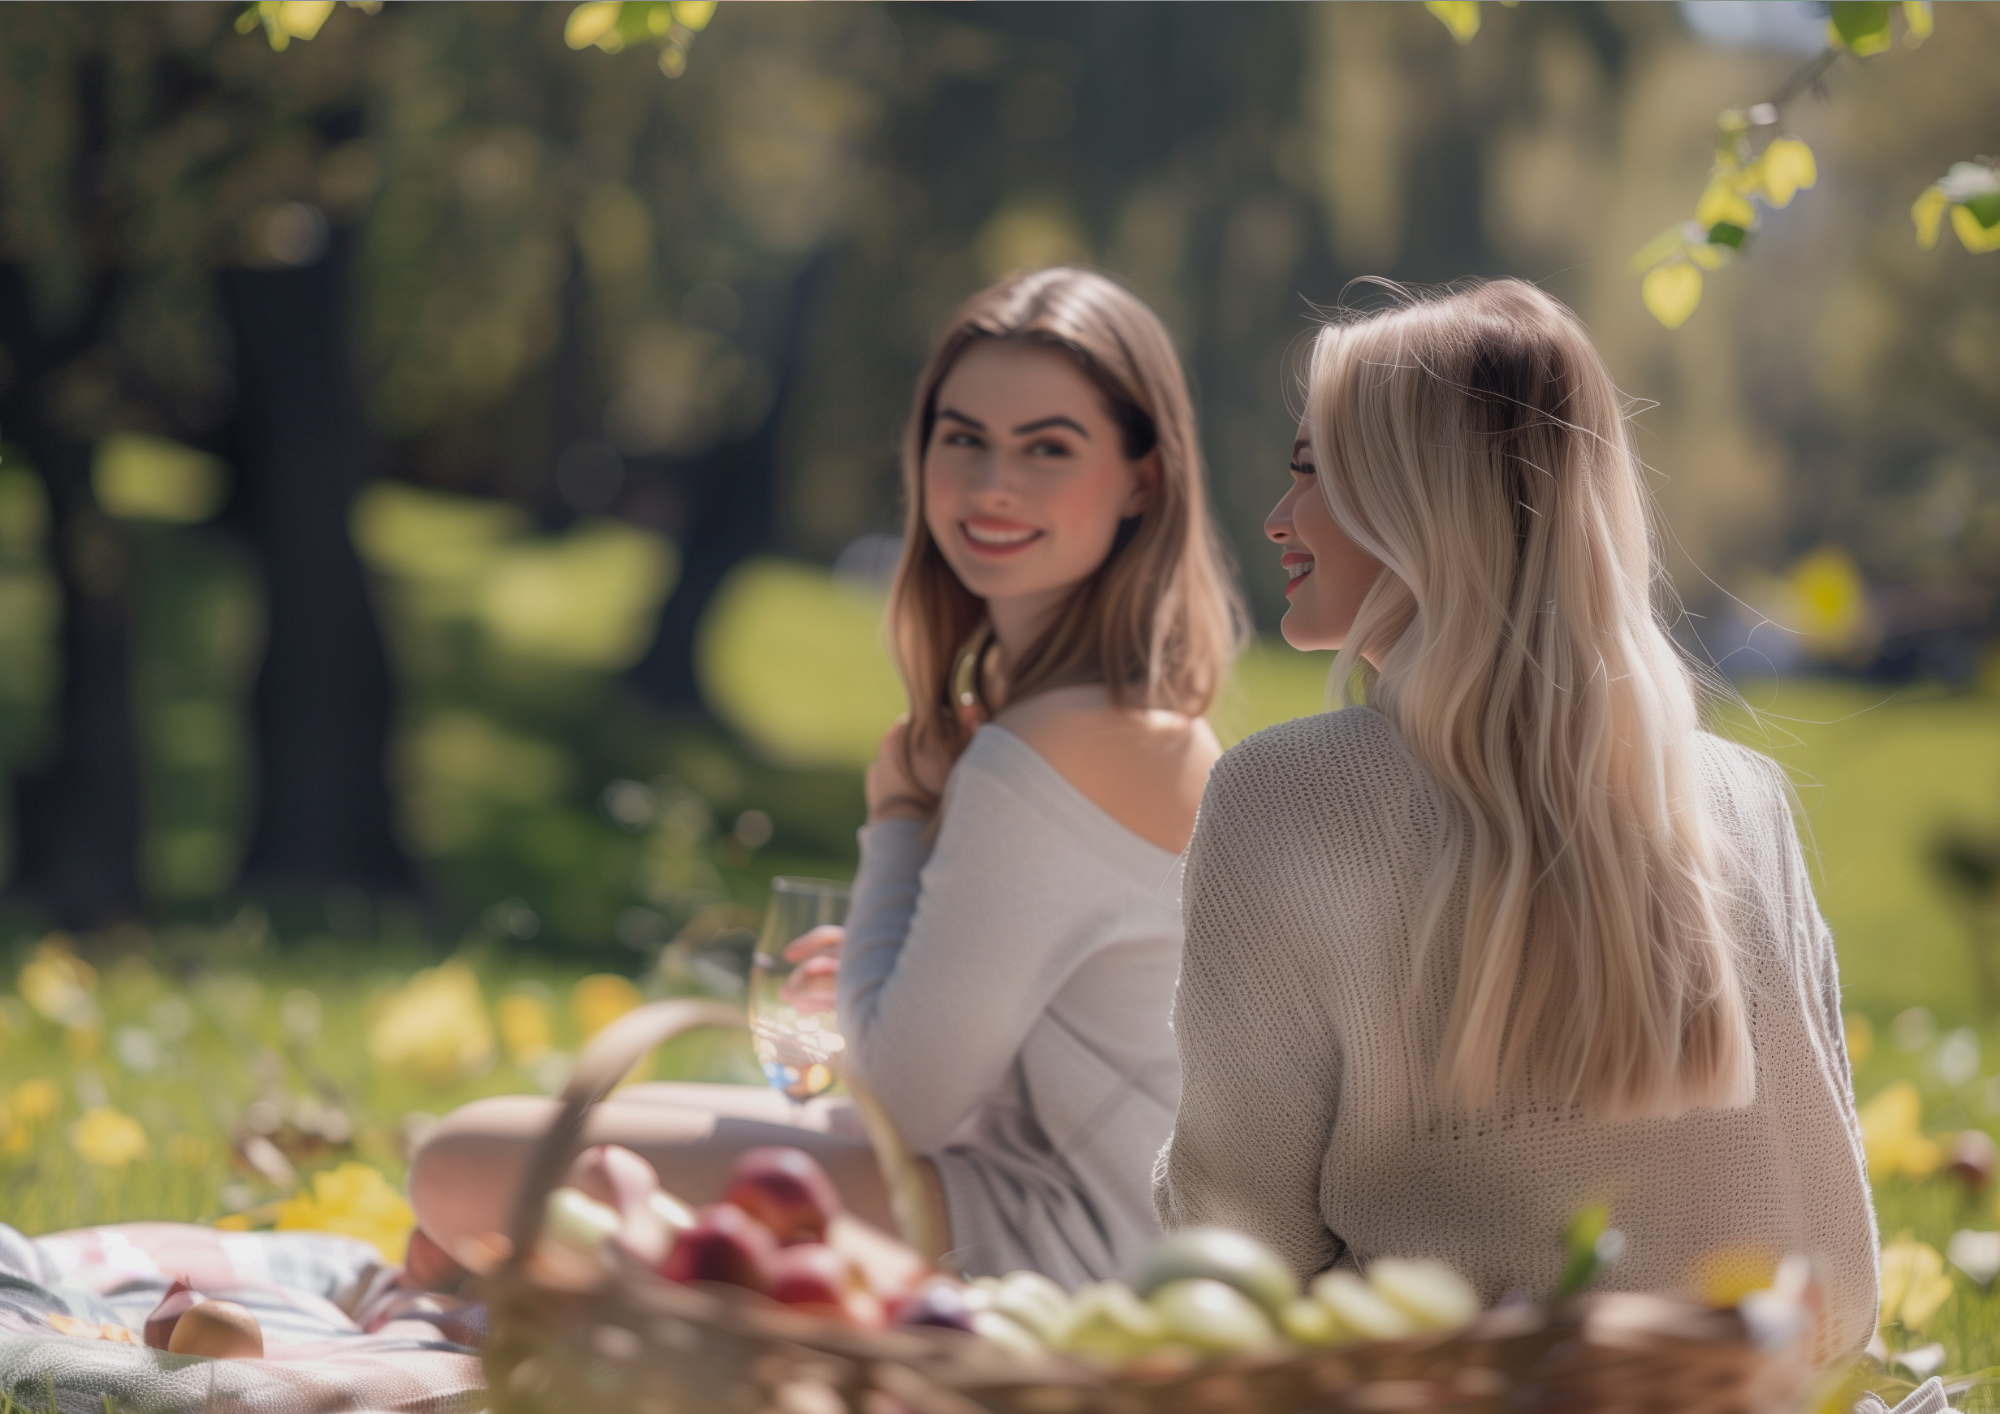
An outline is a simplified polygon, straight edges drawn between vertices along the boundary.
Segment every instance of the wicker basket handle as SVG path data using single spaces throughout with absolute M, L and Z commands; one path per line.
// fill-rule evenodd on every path
M 664 1043 L 691 1030 L 707 1028 L 746 1030 L 749 1024 L 742 1008 L 715 1001 L 681 999 L 649 1003 L 623 1015 L 600 1031 L 585 1048 L 562 1095 L 562 1109 L 536 1147 L 521 1182 L 509 1228 L 512 1261 L 518 1262 L 532 1249 L 540 1231 L 549 1194 L 559 1185 L 580 1149 L 582 1133 L 589 1111 L 648 1054 Z
M 558 1186 L 579 1151 L 587 1114 L 647 1055 L 664 1043 L 691 1030 L 710 1028 L 746 1031 L 749 1022 L 742 1008 L 716 1001 L 678 999 L 645 1004 L 606 1026 L 585 1048 L 562 1095 L 562 1109 L 537 1146 L 524 1173 L 509 1228 L 512 1262 L 522 1261 L 539 1236 L 549 1194 Z M 942 1227 L 931 1195 L 894 1123 L 862 1083 L 842 1066 L 839 1071 L 861 1118 L 883 1178 L 903 1241 L 928 1258 L 941 1252 Z

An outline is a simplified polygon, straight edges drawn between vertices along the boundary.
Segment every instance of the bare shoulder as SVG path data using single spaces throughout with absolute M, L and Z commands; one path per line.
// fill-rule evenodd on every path
M 1168 711 L 1114 707 L 1101 688 L 1064 688 L 1038 695 L 1004 710 L 995 721 L 1022 739 L 1082 794 L 1127 829 L 1170 853 L 1179 853 L 1188 842 L 1211 766 L 1221 755 L 1221 747 L 1206 720 Z

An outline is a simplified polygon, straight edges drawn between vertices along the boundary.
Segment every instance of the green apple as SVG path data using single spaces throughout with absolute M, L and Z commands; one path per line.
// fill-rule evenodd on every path
M 1150 1299 L 1154 1292 L 1171 1282 L 1197 1278 L 1223 1282 L 1252 1299 L 1274 1320 L 1280 1318 L 1287 1304 L 1298 1294 L 1298 1285 L 1289 1267 L 1264 1244 L 1243 1234 L 1219 1228 L 1189 1228 L 1167 1236 L 1152 1248 L 1136 1285 L 1139 1294 Z
M 1344 1343 L 1350 1338 L 1328 1307 L 1309 1296 L 1299 1296 L 1288 1302 L 1280 1321 L 1281 1328 L 1286 1336 L 1296 1344 L 1305 1347 L 1321 1347 Z
M 1017 1321 L 995 1310 L 988 1309 L 974 1312 L 969 1319 L 973 1333 L 1022 1358 L 1040 1358 L 1046 1354 L 1046 1348 L 1028 1329 Z
M 1016 1321 L 1046 1346 L 1060 1345 L 1072 1320 L 1070 1296 L 1055 1282 L 1038 1272 L 1024 1270 L 1011 1273 L 1002 1278 L 991 1294 L 992 1309 Z
M 1084 1286 L 1072 1296 L 1070 1326 L 1062 1345 L 1066 1351 L 1110 1364 L 1122 1364 L 1158 1346 L 1166 1337 L 1166 1327 L 1158 1313 L 1121 1282 L 1107 1281 Z
M 1370 1265 L 1367 1279 L 1375 1291 L 1408 1315 L 1423 1329 L 1453 1329 L 1471 1321 L 1481 1309 L 1478 1297 L 1468 1282 L 1446 1264 L 1434 1260 L 1382 1258 Z
M 1215 1279 L 1195 1277 L 1170 1281 L 1156 1288 L 1148 1299 L 1171 1337 L 1211 1353 L 1247 1353 L 1267 1350 L 1278 1342 L 1277 1334 L 1264 1309 L 1235 1286 Z
M 620 1229 L 620 1219 L 615 1209 L 588 1196 L 576 1188 L 565 1186 L 551 1192 L 546 1203 L 543 1230 L 549 1240 L 574 1252 L 595 1256 Z
M 1326 1307 L 1339 1323 L 1358 1338 L 1369 1340 L 1397 1339 L 1413 1334 L 1418 1328 L 1416 1321 L 1407 1313 L 1392 1303 L 1352 1272 L 1336 1269 L 1314 1279 L 1310 1289 L 1311 1297 Z

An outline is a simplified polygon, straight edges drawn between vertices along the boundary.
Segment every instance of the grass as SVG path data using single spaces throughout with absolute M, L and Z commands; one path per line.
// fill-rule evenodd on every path
M 0 1143 L 0 1187 L 6 1220 L 29 1233 L 131 1219 L 213 1221 L 237 1210 L 265 1210 L 292 1187 L 253 1172 L 237 1155 L 261 1101 L 294 1122 L 303 1110 L 341 1109 L 353 1133 L 332 1145 L 289 1125 L 276 1135 L 302 1175 L 358 1158 L 400 1184 L 407 1142 L 430 1117 L 481 1095 L 544 1089 L 561 1076 L 560 1059 L 582 1041 L 590 990 L 607 985 L 516 957 L 475 958 L 480 985 L 470 1007 L 434 1004 L 418 1018 L 424 1035 L 458 1038 L 444 1049 L 468 1060 L 438 1069 L 381 1054 L 379 1023 L 400 1002 L 417 993 L 392 953 L 306 960 L 249 954 L 230 967 L 180 976 L 156 944 L 105 966 L 90 996 L 94 1027 L 65 1026 L 10 994 L 1 1005 L 0 1094 L 10 1112 Z M 1995 1123 L 1985 1106 L 1989 1069 L 1948 1081 L 1940 1071 L 1942 1035 L 1907 1018 L 1872 1018 L 1873 1045 L 1857 1040 L 1857 1090 L 1865 1099 L 1899 1079 L 1915 1082 L 1924 1096 L 1925 1128 L 1936 1134 Z M 1922 1179 L 1891 1178 L 1877 1186 L 1876 1199 L 1885 1241 L 1908 1235 L 1941 1251 L 1958 1228 L 1995 1228 L 1994 1191 L 1975 1194 L 1947 1175 Z M 1923 1332 L 1890 1332 L 1894 1349 L 1942 1342 L 1947 1374 L 1965 1377 L 2000 1364 L 2000 1296 L 1952 1269 L 1953 1295 Z M 75 1147 L 76 1124 L 85 1112 L 103 1106 L 136 1118 L 147 1136 L 147 1155 L 122 1167 L 90 1162 Z M 752 1060 L 734 1039 L 687 1040 L 654 1061 L 654 1075 L 755 1082 Z M 523 1052 L 497 1004 L 503 997 L 532 999 L 557 1058 Z M 51 1112 L 27 1114 L 23 1091 L 52 1081 Z M 1981 1036 L 1983 1054 L 2000 1060 L 2000 1028 Z M 1979 1388 L 1960 1407 L 1992 1408 Z

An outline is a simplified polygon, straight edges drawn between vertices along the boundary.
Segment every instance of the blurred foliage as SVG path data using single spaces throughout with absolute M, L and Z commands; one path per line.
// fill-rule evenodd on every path
M 134 520 L 151 887 L 183 917 L 217 909 L 244 841 L 250 679 L 262 634 L 258 584 L 229 540 L 238 475 L 215 475 L 232 372 L 213 297 L 216 272 L 350 259 L 359 387 L 383 454 L 354 516 L 408 695 L 393 760 L 404 841 L 428 866 L 438 929 L 623 950 L 620 936 L 662 942 L 711 899 L 749 900 L 772 867 L 835 873 L 852 858 L 859 766 L 900 704 L 878 634 L 879 591 L 817 567 L 898 519 L 894 434 L 936 322 L 977 283 L 1019 265 L 1074 258 L 1110 267 L 1164 313 L 1199 389 L 1216 501 L 1267 629 L 1283 606 L 1260 527 L 1284 465 L 1283 393 L 1305 292 L 1328 299 L 1362 273 L 1419 281 L 1504 271 L 1538 278 L 1582 313 L 1640 412 L 1641 451 L 1656 469 L 1689 631 L 1738 672 L 1762 663 L 1976 682 L 2000 589 L 2000 267 L 1967 258 L 1987 179 L 1952 168 L 1932 224 L 1962 238 L 1924 257 L 1903 224 L 1915 187 L 1999 122 L 2000 20 L 1991 6 L 1948 11 L 1948 40 L 1861 66 L 1865 26 L 1775 123 L 1726 105 L 1785 89 L 1795 52 L 1705 40 L 1675 6 L 819 7 L 564 6 L 0 7 L 0 165 L 6 241 L 54 328 L 117 283 L 102 337 L 52 376 L 66 424 L 95 442 L 98 500 Z M 775 499 L 759 554 L 726 579 L 697 639 L 702 681 L 721 728 L 644 718 L 618 684 L 682 577 L 703 498 L 765 470 L 712 459 L 777 408 Z M 54 635 L 45 508 L 31 479 L 0 462 L 0 604 L 1 745 L 13 765 L 48 742 Z M 1622 258 L 1701 191 L 1701 247 L 1747 201 L 1774 271 L 1668 337 L 1632 296 Z M 1269 644 L 1246 656 L 1216 715 L 1228 738 L 1322 702 L 1322 665 Z M 1955 916 L 1920 862 L 1947 802 L 1914 783 L 1867 848 L 1893 857 L 1888 897 L 1949 937 Z M 113 81 L 95 188 L 67 180 L 88 143 L 77 76 L 96 65 Z M 793 386 L 779 389 L 787 282 L 817 268 Z M 1823 219 L 1780 204 L 1810 174 Z M 671 83 L 659 70 L 669 39 L 695 60 Z M 1929 13 L 1875 6 L 1893 36 Z
M 1944 217 L 1948 211 L 1952 227 L 1967 253 L 1980 254 L 2000 249 L 2000 165 L 1990 158 L 1978 162 L 1956 162 L 1943 179 L 1927 188 L 1911 208 L 1919 245 L 1926 250 L 1934 247 Z
M 1810 147 L 1782 129 L 1785 105 L 1818 88 L 1834 61 L 1844 52 L 1858 59 L 1885 52 L 1891 45 L 1892 9 L 1901 11 L 1905 44 L 1914 49 L 1933 32 L 1930 0 L 1906 0 L 1897 8 L 1881 0 L 1837 0 L 1828 6 L 1827 51 L 1789 78 L 1773 98 L 1744 110 L 1727 108 L 1716 121 L 1716 162 L 1691 220 L 1669 228 L 1632 257 L 1631 269 L 1642 274 L 1641 295 L 1646 308 L 1668 329 L 1678 329 L 1696 309 L 1703 291 L 1702 270 L 1716 270 L 1743 251 L 1759 220 L 1753 197 L 1776 209 L 1787 207 L 1796 191 L 1818 183 L 1817 163 Z M 1934 244 L 1937 218 L 1951 198 L 1934 186 L 1914 211 L 1924 248 Z
M 274 52 L 284 52 L 293 39 L 310 40 L 316 36 L 335 8 L 334 0 L 251 0 L 236 17 L 234 29 L 241 34 L 250 34 L 261 28 Z M 381 0 L 346 0 L 350 7 L 372 14 L 381 11 Z
M 379 483 L 357 500 L 353 516 L 355 543 L 380 581 L 382 609 L 406 693 L 396 766 L 405 840 L 464 912 L 488 904 L 485 927 L 500 936 L 606 948 L 618 937 L 639 948 L 664 942 L 695 911 L 724 897 L 713 857 L 717 833 L 709 804 L 671 777 L 657 732 L 617 690 L 616 674 L 641 652 L 676 569 L 671 544 L 625 521 L 582 521 L 557 534 L 536 534 L 522 512 L 503 503 Z
M 144 647 L 136 666 L 136 693 L 148 807 L 144 870 L 150 892 L 170 906 L 209 900 L 225 894 L 234 881 L 247 827 L 254 767 L 245 717 L 246 700 L 264 639 L 263 604 L 257 577 L 239 545 L 214 533 L 160 525 L 140 531 L 136 628 Z
M 885 601 L 879 590 L 842 582 L 816 565 L 762 558 L 739 566 L 718 594 L 704 626 L 698 657 L 706 692 L 725 721 L 773 761 L 863 768 L 873 759 L 884 731 L 905 708 L 904 693 L 887 650 L 882 619 Z
M 37 752 L 47 736 L 47 711 L 57 672 L 56 630 L 59 607 L 57 587 L 46 563 L 47 502 L 42 484 L 0 445 L 0 773 L 7 773 Z
M 612 54 L 639 44 L 657 46 L 660 72 L 674 79 L 686 72 L 687 52 L 695 34 L 705 28 L 716 10 L 715 0 L 653 0 L 649 3 L 621 3 L 617 0 L 590 0 L 573 8 L 565 25 L 564 40 L 574 50 L 593 45 Z
M 188 525 L 208 520 L 221 508 L 227 493 L 227 469 L 221 460 L 164 438 L 138 433 L 113 433 L 98 443 L 92 469 L 92 489 L 99 508 L 114 518 Z

